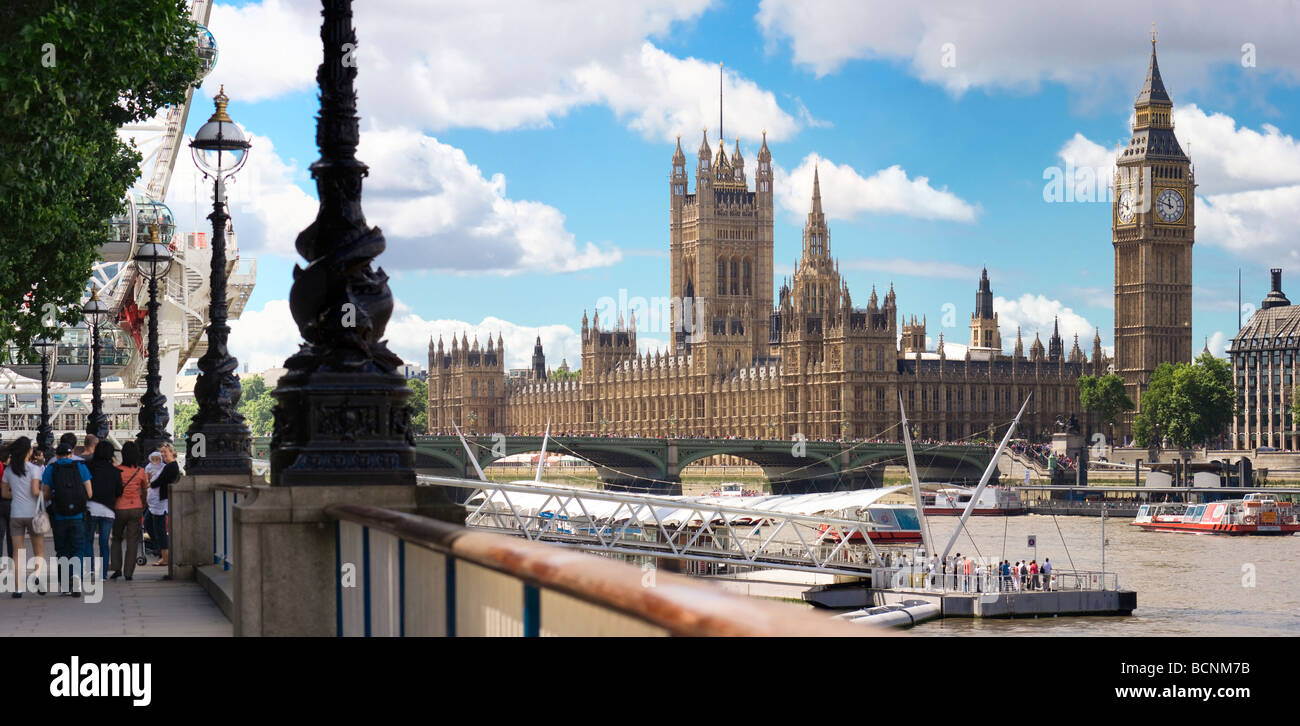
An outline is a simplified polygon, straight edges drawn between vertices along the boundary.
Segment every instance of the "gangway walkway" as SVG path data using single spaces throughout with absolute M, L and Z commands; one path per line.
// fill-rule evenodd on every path
M 866 577 L 882 560 L 867 534 L 881 527 L 872 522 L 832 517 L 817 513 L 865 507 L 902 487 L 811 495 L 755 497 L 685 497 L 616 493 L 525 482 L 502 483 L 433 476 L 418 476 L 419 484 L 473 490 L 465 501 L 467 509 L 466 526 L 492 530 L 537 541 L 611 554 L 678 559 Z

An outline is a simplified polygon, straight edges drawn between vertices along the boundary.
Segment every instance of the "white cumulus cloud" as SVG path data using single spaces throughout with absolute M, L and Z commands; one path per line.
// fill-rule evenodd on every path
M 897 164 L 864 176 L 848 164 L 837 164 L 814 153 L 806 156 L 797 167 L 788 172 L 775 164 L 775 192 L 781 206 L 792 214 L 802 217 L 810 210 L 815 168 L 819 177 L 823 210 L 828 219 L 853 220 L 863 214 L 900 214 L 913 217 L 973 223 L 979 212 L 979 206 L 969 203 L 943 187 L 935 188 L 926 176 L 911 177 Z
M 505 177 L 499 173 L 486 178 L 461 150 L 418 132 L 399 129 L 363 132 L 358 154 L 372 169 L 364 184 L 367 221 L 383 230 L 389 246 L 379 262 L 392 268 L 465 272 L 568 272 L 612 264 L 621 258 L 620 250 L 579 243 L 565 227 L 565 217 L 557 208 L 535 201 L 508 198 Z M 319 204 L 295 182 L 307 180 L 303 168 L 280 158 L 270 138 L 248 133 L 254 147 L 247 164 L 228 188 L 232 221 L 243 255 L 269 254 L 298 259 L 294 244 L 298 234 L 314 220 Z M 177 163 L 166 198 L 181 231 L 210 231 L 211 182 L 202 179 L 193 164 Z
M 471 164 L 462 150 L 415 131 L 398 129 L 363 133 L 358 153 L 372 168 L 366 183 L 366 211 L 371 223 L 380 225 L 390 243 L 383 261 L 394 268 L 509 273 L 523 271 L 566 272 L 613 264 L 622 257 L 617 249 L 600 249 L 590 242 L 580 246 L 564 225 L 564 215 L 547 204 L 507 197 L 505 177 L 498 173 L 487 179 L 476 165 Z
M 794 62 L 822 75 L 833 72 L 849 61 L 880 59 L 904 63 L 916 77 L 958 94 L 975 87 L 1032 90 L 1045 81 L 1058 82 L 1087 93 L 1125 83 L 1136 93 L 1146 68 L 1148 19 L 1128 0 L 1097 0 L 1087 3 L 1043 3 L 1030 0 L 1012 0 L 977 10 L 962 0 L 902 3 L 879 0 L 763 0 L 756 19 L 770 45 L 789 43 Z M 1245 57 L 1244 42 L 1252 44 L 1257 71 L 1300 80 L 1300 46 L 1293 42 L 1297 26 L 1294 6 L 1286 3 L 1247 3 L 1248 11 L 1238 4 L 1202 0 L 1180 4 L 1177 12 L 1159 13 L 1161 74 L 1184 88 L 1204 83 L 1213 64 L 1240 63 Z
M 645 137 L 665 141 L 713 125 L 717 117 L 718 68 L 716 62 L 673 56 L 651 42 L 698 18 L 710 6 L 710 0 L 650 0 L 643 2 L 495 0 L 413 3 L 400 0 L 376 0 L 355 6 L 357 84 L 362 117 L 386 125 L 439 130 L 461 126 L 499 130 L 548 125 L 577 107 L 603 104 Z M 218 4 L 210 21 L 222 54 L 208 84 L 226 82 L 231 96 L 257 100 L 315 88 L 315 70 L 321 61 L 319 4 L 266 0 L 237 9 Z M 764 127 L 774 140 L 788 138 L 801 123 L 778 105 L 772 93 L 728 70 L 725 85 L 727 128 L 745 139 L 756 139 Z
M 1072 349 L 1074 336 L 1078 335 L 1080 348 L 1086 356 L 1091 356 L 1093 339 L 1096 332 L 1096 326 L 1059 300 L 1049 298 L 1041 294 L 1036 295 L 1027 293 L 1015 299 L 1009 299 L 998 296 L 994 297 L 994 309 L 997 314 L 1005 348 L 1009 350 L 1014 347 L 1016 329 L 1020 328 L 1027 356 L 1036 334 L 1040 337 L 1046 350 L 1055 325 L 1059 319 L 1059 330 L 1064 344 L 1063 349 L 1067 356 Z

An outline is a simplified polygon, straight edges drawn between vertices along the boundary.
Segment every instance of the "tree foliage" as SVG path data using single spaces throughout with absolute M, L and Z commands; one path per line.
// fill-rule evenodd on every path
M 1081 405 L 1094 416 L 1102 426 L 1115 423 L 1122 412 L 1134 409 L 1135 405 L 1125 390 L 1122 377 L 1114 374 L 1099 376 L 1082 375 L 1078 380 Z
M 176 438 L 182 439 L 188 436 L 188 432 L 193 418 L 198 410 L 197 402 L 191 400 L 178 402 L 174 406 L 173 415 L 174 427 L 173 429 L 177 434 Z
M 419 378 L 411 378 L 406 381 L 412 392 L 409 402 L 412 408 L 411 424 L 414 434 L 428 434 L 428 386 L 427 381 Z
M 0 232 L 0 345 L 12 344 L 24 350 L 45 324 L 74 323 L 80 318 L 80 301 L 111 217 L 118 212 L 128 190 L 139 174 L 140 153 L 117 137 L 117 129 L 125 123 L 148 120 L 162 107 L 183 102 L 188 87 L 199 77 L 200 63 L 194 51 L 197 30 L 184 0 L 59 0 L 5 0 L 4 43 L 0 43 L 0 206 L 6 216 Z
M 1208 353 L 1203 353 L 1192 363 L 1163 363 L 1154 371 L 1148 389 L 1142 394 L 1142 411 L 1135 420 L 1134 433 L 1137 443 L 1143 447 L 1167 438 L 1175 446 L 1185 448 L 1222 434 L 1230 423 L 1233 413 L 1234 391 L 1231 371 L 1226 362 Z
M 245 418 L 250 430 L 254 436 L 270 436 L 274 425 L 273 409 L 275 402 L 271 394 L 273 388 L 267 387 L 261 376 L 254 376 L 241 379 L 241 398 L 239 406 L 239 411 Z

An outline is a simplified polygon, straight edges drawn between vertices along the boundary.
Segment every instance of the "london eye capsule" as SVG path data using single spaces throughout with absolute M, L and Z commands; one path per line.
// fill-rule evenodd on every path
M 136 202 L 136 217 L 135 240 L 145 240 L 149 234 L 149 227 L 156 223 L 159 227 L 160 242 L 165 245 L 170 245 L 174 236 L 176 229 L 173 213 L 163 202 L 149 199 L 145 199 Z
M 134 220 L 136 216 L 136 203 L 133 197 L 128 194 L 123 203 L 122 209 L 110 218 L 101 252 L 102 259 L 111 262 L 124 260 L 130 255 L 132 246 L 136 237 Z
M 206 77 L 216 65 L 219 53 L 215 38 L 208 28 L 200 25 L 196 37 L 196 52 L 202 63 L 201 78 Z

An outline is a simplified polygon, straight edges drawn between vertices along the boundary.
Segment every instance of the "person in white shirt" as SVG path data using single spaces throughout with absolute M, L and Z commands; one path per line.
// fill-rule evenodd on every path
M 44 469 L 31 461 L 33 452 L 30 438 L 21 436 L 11 445 L 3 476 L 0 480 L 0 495 L 11 499 L 9 529 L 13 556 L 16 560 L 27 557 L 24 536 L 29 534 L 32 542 L 31 551 L 38 570 L 43 566 L 45 555 L 43 534 L 37 534 L 31 523 L 41 502 L 41 476 Z M 12 597 L 20 599 L 24 587 L 16 587 Z M 45 587 L 36 591 L 44 596 Z

